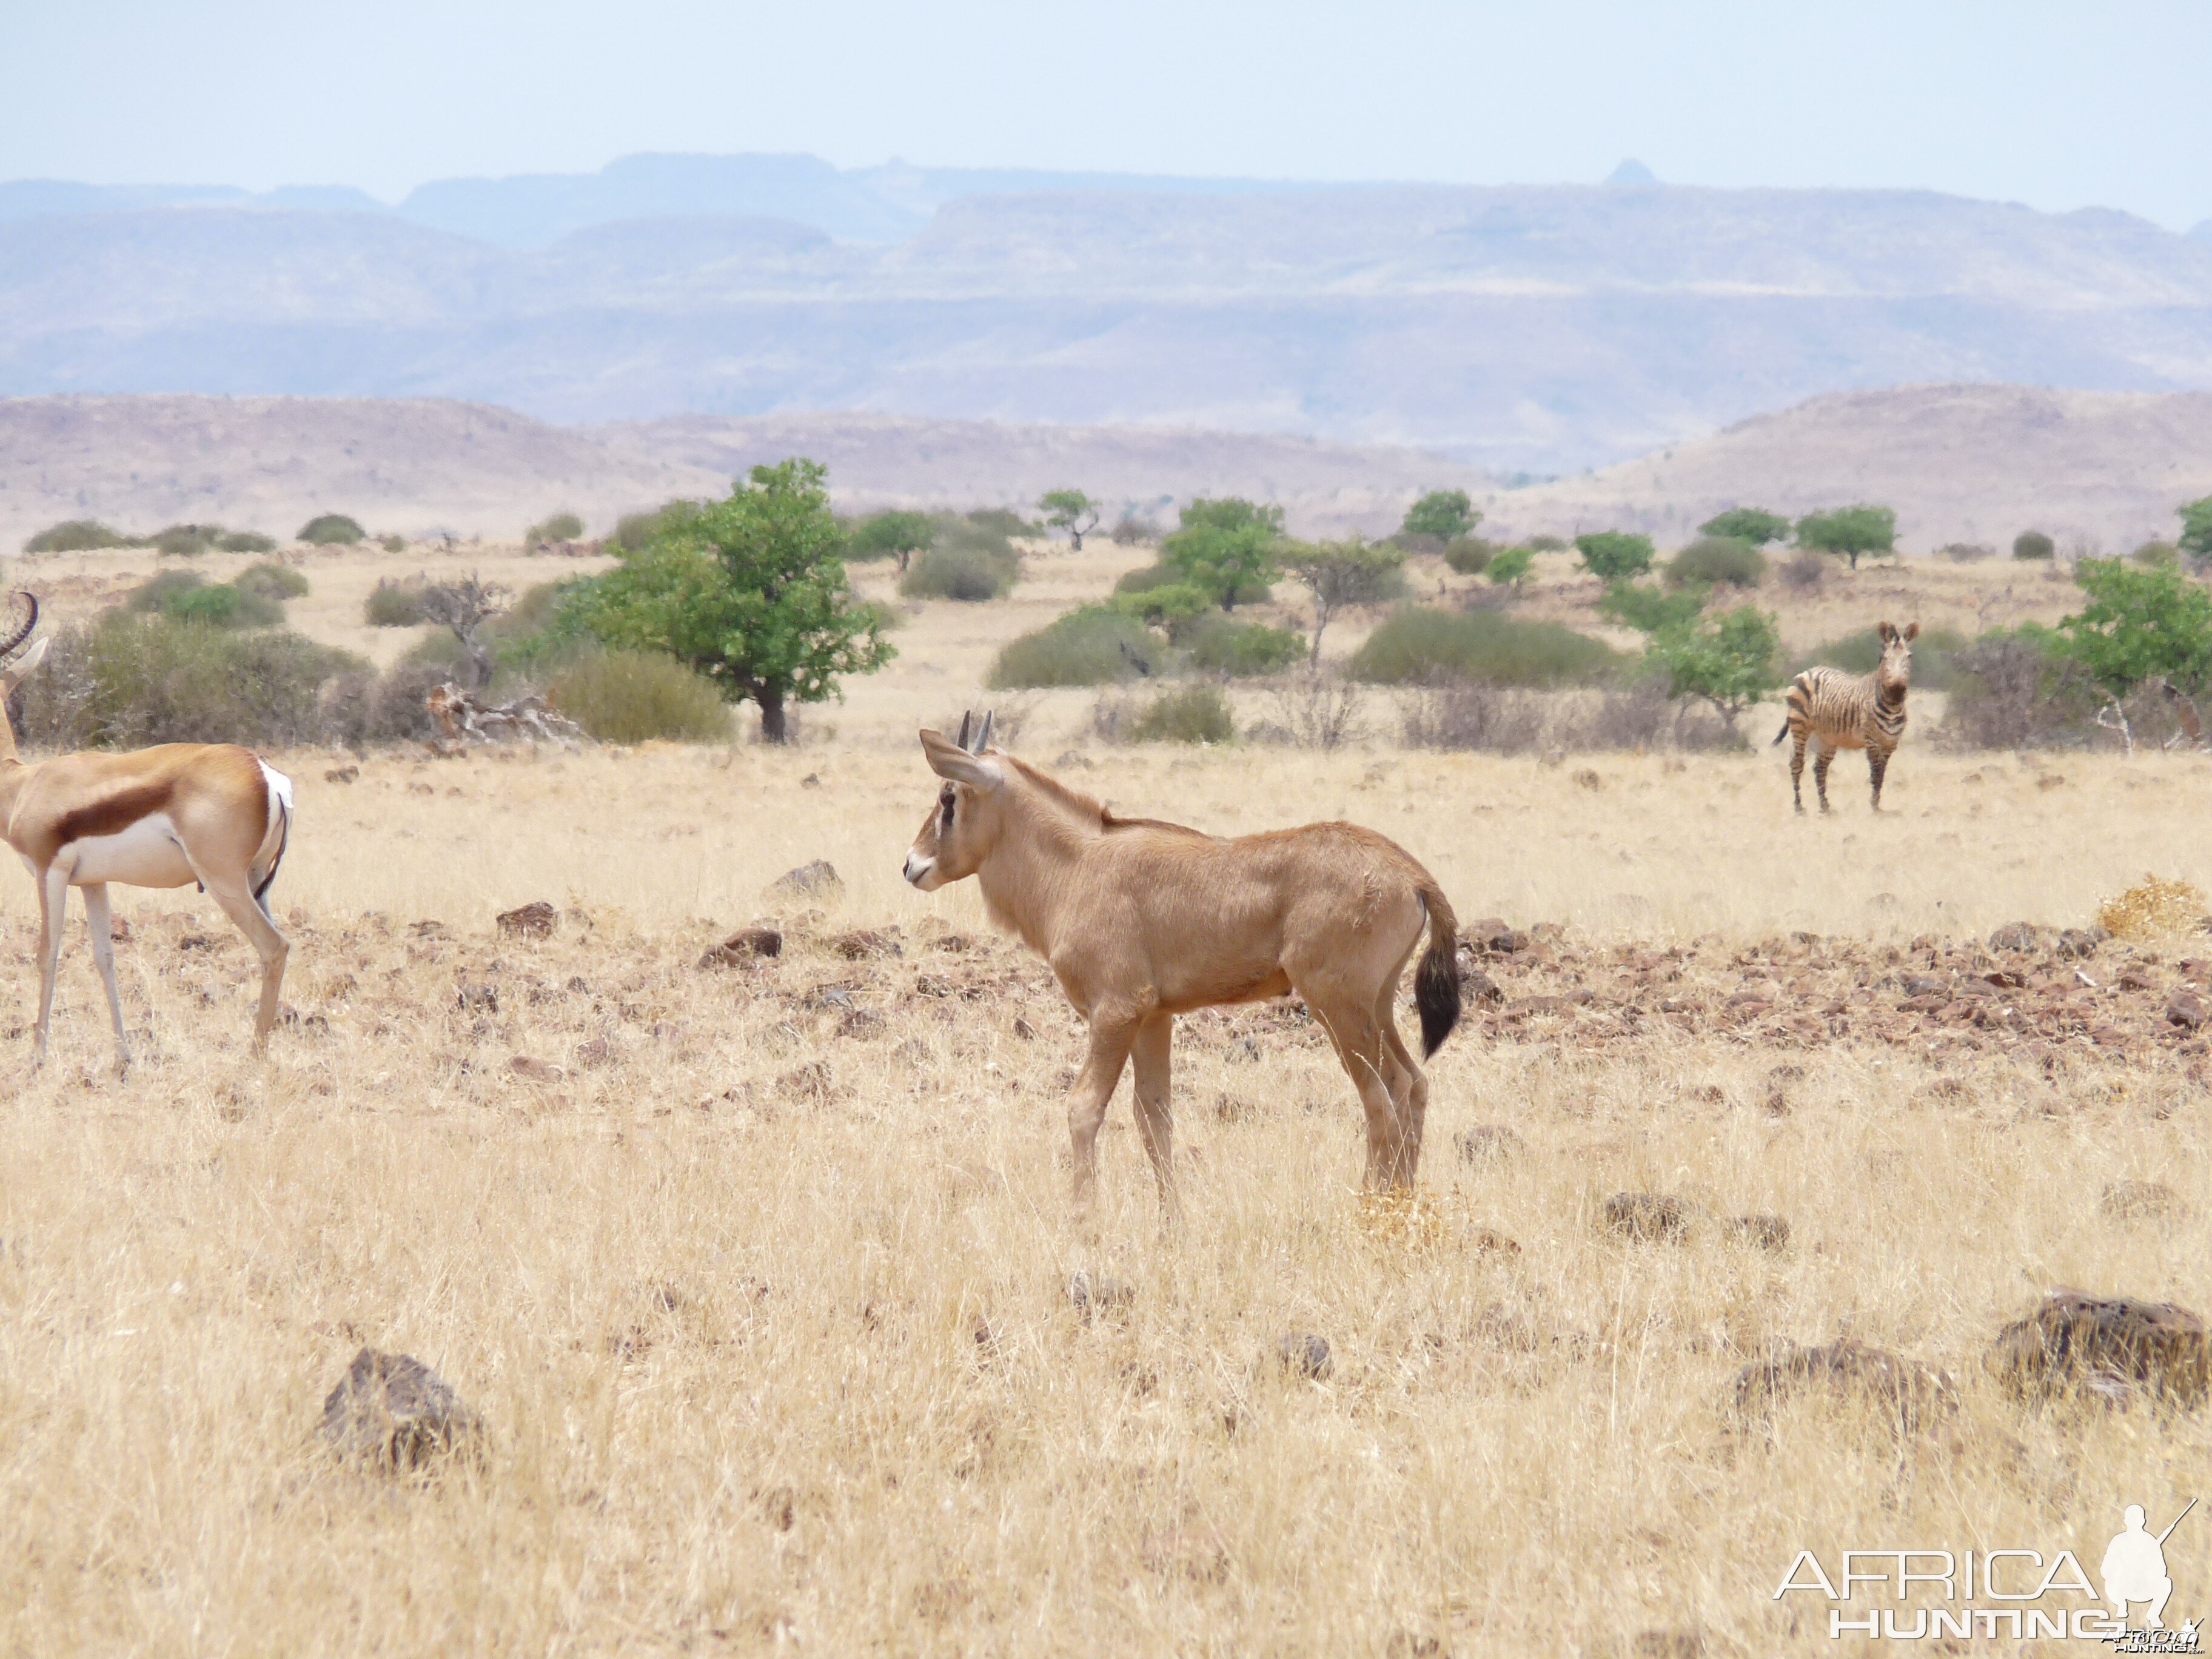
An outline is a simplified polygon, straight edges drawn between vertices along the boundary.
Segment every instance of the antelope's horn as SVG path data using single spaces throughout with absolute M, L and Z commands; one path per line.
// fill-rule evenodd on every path
M 29 616 L 22 627 L 0 645 L 0 661 L 3 661 L 27 641 L 36 629 L 40 616 L 40 606 L 35 596 L 27 591 L 18 590 L 17 595 L 27 607 Z
M 983 717 L 971 752 L 980 755 L 988 748 L 994 717 L 994 712 L 987 710 Z
M 973 721 L 973 711 L 963 711 L 962 721 L 955 740 L 957 746 L 964 750 L 969 750 Z

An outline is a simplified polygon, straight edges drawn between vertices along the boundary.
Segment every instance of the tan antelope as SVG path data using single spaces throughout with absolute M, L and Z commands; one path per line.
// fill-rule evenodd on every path
M 40 914 L 40 988 L 34 1058 L 45 1060 L 68 890 L 82 888 L 91 950 L 106 988 L 121 1066 L 131 1058 L 113 964 L 107 884 L 171 888 L 198 882 L 212 896 L 252 943 L 263 965 L 262 993 L 255 1027 L 255 1048 L 263 1048 L 276 1021 L 288 946 L 268 913 L 265 899 L 285 850 L 293 805 L 291 782 L 246 749 L 228 744 L 167 744 L 118 755 L 74 753 L 27 764 L 19 758 L 11 728 L 0 716 L 0 829 L 37 881 Z M 43 639 L 10 667 L 5 665 L 38 625 L 37 601 L 26 592 L 30 620 L 0 644 L 0 702 L 37 667 L 49 643 Z
M 1224 840 L 1172 823 L 1121 817 L 1030 764 L 988 746 L 991 715 L 976 729 L 965 715 L 957 741 L 929 729 L 919 734 L 930 768 L 946 781 L 905 859 L 905 878 L 924 892 L 975 875 L 989 915 L 1044 957 L 1089 1031 L 1089 1053 L 1070 1108 L 1075 1214 L 1087 1218 L 1095 1180 L 1097 1138 L 1125 1065 L 1133 1059 L 1137 1119 L 1167 1220 L 1177 1215 L 1169 1094 L 1173 1018 L 1197 1009 L 1298 993 L 1331 1040 L 1365 1109 L 1368 1187 L 1411 1186 L 1419 1156 L 1429 1085 L 1397 1031 L 1392 1006 L 1401 974 L 1426 927 L 1429 944 L 1414 981 L 1426 1057 L 1443 1042 L 1462 1012 L 1455 915 L 1434 878 L 1401 847 L 1365 829 L 1334 822 Z

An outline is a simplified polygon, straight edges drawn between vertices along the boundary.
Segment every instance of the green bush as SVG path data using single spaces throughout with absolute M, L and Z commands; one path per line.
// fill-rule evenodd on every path
M 1036 533 L 1036 526 L 1021 517 L 1018 512 L 1002 507 L 986 507 L 972 510 L 964 515 L 966 523 L 987 532 L 1008 538 L 1030 536 Z
M 915 556 L 899 584 L 902 597 L 941 599 L 978 603 L 1000 597 L 1012 586 L 1020 575 L 1020 556 L 1003 533 L 960 520 L 941 520 L 933 544 Z
M 1196 683 L 1158 697 L 1144 710 L 1127 732 L 1131 740 L 1215 744 L 1232 741 L 1235 732 L 1233 715 L 1219 690 L 1210 684 Z
M 1044 628 L 1017 638 L 1002 648 L 988 680 L 991 690 L 1099 685 L 1153 674 L 1159 668 L 1162 653 L 1158 641 L 1139 622 L 1107 605 L 1088 605 L 1067 613 Z
M 1305 654 L 1306 641 L 1297 634 L 1258 623 L 1239 623 L 1216 611 L 1198 618 L 1176 641 L 1194 669 L 1244 678 L 1273 673 L 1299 660 Z
M 1764 555 L 1749 542 L 1730 537 L 1714 535 L 1699 538 L 1680 549 L 1666 567 L 1664 579 L 1669 586 L 1679 588 L 1695 584 L 1723 584 L 1747 589 L 1756 587 L 1765 578 L 1768 563 Z
M 1495 544 L 1474 536 L 1462 536 L 1447 542 L 1441 551 L 1445 564 L 1456 574 L 1472 575 L 1480 574 L 1489 566 L 1499 550 Z
M 1699 587 L 1669 592 L 1627 581 L 1617 581 L 1610 585 L 1595 608 L 1600 616 L 1647 634 L 1691 623 L 1704 609 L 1708 590 Z
M 2055 556 L 2055 544 L 2051 537 L 2038 531 L 2029 530 L 2022 532 L 2014 538 L 2012 547 L 2012 556 L 2015 560 L 2032 561 L 2050 560 Z
M 2152 539 L 2139 545 L 2129 556 L 2131 562 L 2148 567 L 2175 566 L 2181 562 L 2181 551 L 2175 544 L 2160 539 Z
M 1392 615 L 1364 642 L 1347 666 L 1351 677 L 1373 684 L 1417 684 L 1469 678 L 1508 685 L 1538 686 L 1595 682 L 1613 672 L 1624 659 L 1602 642 L 1556 623 L 1522 622 L 1492 611 L 1450 611 L 1428 607 L 1407 607 Z
M 380 578 L 364 602 L 364 621 L 368 627 L 411 627 L 420 625 L 424 620 L 422 586 L 419 581 L 405 582 L 388 577 Z
M 194 622 L 216 629 L 240 629 L 269 627 L 283 623 L 284 614 L 281 602 L 232 586 L 208 584 L 195 571 L 172 570 L 161 573 L 132 592 L 125 602 L 125 610 L 133 614 L 156 614 L 178 621 Z
M 1534 552 L 1531 546 L 1524 544 L 1505 549 L 1489 562 L 1486 573 L 1489 580 L 1493 586 L 1510 587 L 1517 592 L 1532 574 Z
M 286 599 L 307 596 L 311 587 L 307 577 L 288 566 L 265 562 L 251 567 L 233 580 L 233 585 L 244 592 L 280 604 Z
M 584 523 L 576 514 L 564 509 L 555 513 L 528 528 L 524 536 L 526 544 L 561 543 L 581 540 L 585 532 Z
M 1911 680 L 1915 689 L 1948 692 L 1955 684 L 1957 655 L 1969 643 L 1964 635 L 1952 629 L 1924 629 L 1912 644 Z M 1870 673 L 1881 659 L 1882 647 L 1877 630 L 1872 628 L 1826 642 L 1799 656 L 1788 666 L 1790 676 L 1812 666 L 1825 665 L 1856 674 Z
M 1650 538 L 1638 533 L 1609 531 L 1584 533 L 1575 538 L 1574 543 L 1588 571 L 1607 581 L 1632 577 L 1650 569 L 1656 552 Z
M 733 728 L 732 712 L 710 682 L 673 658 L 659 653 L 592 650 L 580 655 L 555 678 L 549 690 L 549 703 L 601 740 L 625 744 L 656 739 L 687 742 L 728 741 Z
M 217 548 L 224 532 L 218 525 L 174 524 L 158 531 L 149 538 L 150 544 L 160 556 L 167 557 L 196 557 Z
M 669 506 L 659 508 L 624 514 L 618 518 L 611 541 L 623 552 L 635 554 L 644 550 L 666 521 Z
M 1525 538 L 1521 544 L 1534 552 L 1554 552 L 1566 550 L 1570 544 L 1564 538 L 1552 534 L 1540 534 Z
M 365 538 L 365 532 L 356 520 L 343 514 L 325 514 L 311 520 L 298 532 L 297 539 L 308 544 L 322 545 L 351 545 L 360 544 Z
M 26 553 L 62 552 L 129 547 L 144 544 L 94 519 L 64 520 L 33 535 L 22 545 Z
M 227 532 L 217 537 L 216 544 L 220 550 L 231 553 L 263 553 L 274 550 L 277 544 L 274 538 L 261 533 L 251 532 Z
M 318 741 L 325 730 L 319 700 L 323 683 L 342 671 L 365 669 L 360 660 L 280 628 L 237 632 L 160 613 L 147 615 L 123 608 L 109 611 L 86 630 L 75 630 L 82 651 L 82 692 L 70 715 L 75 740 L 89 747 L 133 747 L 167 742 L 224 742 L 271 747 Z

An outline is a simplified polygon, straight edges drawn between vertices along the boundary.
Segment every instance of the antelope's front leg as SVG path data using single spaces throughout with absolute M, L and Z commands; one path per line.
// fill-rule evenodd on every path
M 39 956 L 40 979 L 38 1014 L 34 1031 L 33 1065 L 42 1065 L 47 1057 L 51 1012 L 55 991 L 69 885 L 69 870 L 56 863 L 38 873 L 41 927 Z
M 1073 1206 L 1079 1224 L 1089 1219 L 1096 1177 L 1096 1140 L 1127 1058 L 1139 1023 L 1124 1012 L 1094 1010 L 1091 1017 L 1089 1053 L 1070 1105 L 1069 1122 L 1073 1158 Z
M 1136 1112 L 1142 1139 L 1155 1175 L 1164 1226 L 1174 1226 L 1182 1218 L 1173 1162 L 1172 1112 L 1170 1100 L 1171 1052 L 1174 1016 L 1158 1012 L 1137 1029 L 1132 1048 Z

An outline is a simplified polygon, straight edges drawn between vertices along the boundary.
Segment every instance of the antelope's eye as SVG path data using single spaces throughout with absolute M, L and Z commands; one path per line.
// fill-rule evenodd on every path
M 952 788 L 947 787 L 942 793 L 940 798 L 943 821 L 948 827 L 952 823 L 955 811 L 956 794 Z

